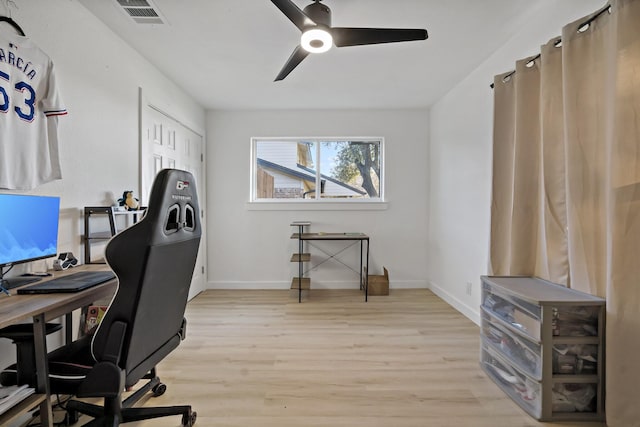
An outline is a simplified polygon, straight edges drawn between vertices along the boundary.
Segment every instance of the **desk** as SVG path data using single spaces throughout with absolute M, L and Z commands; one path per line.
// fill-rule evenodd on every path
M 13 419 L 39 404 L 42 424 L 49 427 L 53 426 L 48 373 L 45 322 L 67 315 L 67 323 L 71 318 L 70 313 L 75 310 L 91 304 L 95 301 L 112 296 L 117 288 L 115 279 L 77 293 L 36 295 L 18 295 L 15 289 L 11 290 L 13 295 L 0 297 L 0 328 L 14 324 L 33 321 L 35 351 L 36 355 L 37 379 L 36 394 L 31 396 L 0 416 L 0 425 L 4 425 Z M 43 281 L 80 271 L 93 270 L 104 270 L 105 266 L 88 266 L 84 265 L 63 271 L 56 271 L 52 277 L 44 278 Z M 67 338 L 71 328 L 67 325 Z
M 291 239 L 299 239 L 299 250 L 297 257 L 299 263 L 308 260 L 303 251 L 303 242 L 316 241 L 353 241 L 354 244 L 360 242 L 360 267 L 359 271 L 360 279 L 360 289 L 364 289 L 365 293 L 365 302 L 368 301 L 368 276 L 363 278 L 363 256 L 364 244 L 366 241 L 366 271 L 369 271 L 369 247 L 370 243 L 369 236 L 362 233 L 302 233 L 300 232 L 292 234 Z M 302 279 L 303 275 L 301 271 L 297 279 L 299 295 L 299 302 L 301 302 L 301 292 L 303 288 Z M 335 256 L 341 251 L 335 254 L 324 253 L 330 257 L 315 266 L 316 267 L 331 259 L 336 259 Z M 291 225 L 295 225 L 301 227 L 308 224 L 295 223 Z

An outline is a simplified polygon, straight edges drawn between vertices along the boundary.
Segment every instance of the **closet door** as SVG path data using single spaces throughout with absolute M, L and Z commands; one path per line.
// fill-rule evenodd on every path
M 192 173 L 195 179 L 201 212 L 199 214 L 203 232 L 189 297 L 193 297 L 205 289 L 206 261 L 206 228 L 204 212 L 206 205 L 203 166 L 204 152 L 203 137 L 185 126 L 175 119 L 153 107 L 141 97 L 141 128 L 140 142 L 141 164 L 141 182 L 140 201 L 143 206 L 147 203 L 150 187 L 157 173 L 163 168 L 174 168 L 186 170 Z

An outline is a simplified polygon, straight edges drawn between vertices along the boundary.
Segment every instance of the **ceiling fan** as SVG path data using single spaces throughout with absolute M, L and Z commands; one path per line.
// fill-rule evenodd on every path
M 299 28 L 302 32 L 300 44 L 296 47 L 277 77 L 275 81 L 283 80 L 310 53 L 317 53 L 326 52 L 334 44 L 339 47 L 399 42 L 405 41 L 424 40 L 429 36 L 425 29 L 368 28 L 331 27 L 331 10 L 319 0 L 315 0 L 301 11 L 291 0 L 271 0 L 273 4 Z

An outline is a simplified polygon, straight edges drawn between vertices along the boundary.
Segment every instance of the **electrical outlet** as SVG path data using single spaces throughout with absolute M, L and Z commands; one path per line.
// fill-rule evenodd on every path
M 466 293 L 467 295 L 471 295 L 472 293 L 472 282 L 467 282 L 466 285 Z

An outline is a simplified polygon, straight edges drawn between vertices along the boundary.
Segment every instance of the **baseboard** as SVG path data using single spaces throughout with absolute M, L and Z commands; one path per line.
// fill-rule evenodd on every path
M 207 289 L 236 290 L 280 290 L 289 289 L 291 282 L 277 281 L 209 281 L 207 284 Z
M 389 285 L 390 289 L 428 289 L 428 282 L 425 280 L 411 280 L 403 281 L 391 280 Z
M 480 318 L 479 309 L 476 307 L 472 307 L 458 299 L 458 298 L 452 295 L 445 289 L 439 286 L 433 282 L 429 282 L 429 289 L 435 294 L 472 321 L 476 324 L 480 326 Z
M 207 284 L 207 289 L 242 290 L 284 290 L 289 289 L 291 285 L 291 281 L 283 282 L 285 281 L 209 281 Z M 358 281 L 314 281 L 312 278 L 312 289 L 358 289 L 359 285 Z M 427 280 L 411 280 L 409 281 L 393 281 L 389 284 L 390 289 L 428 289 Z

